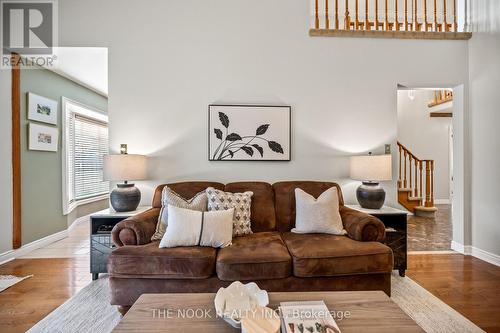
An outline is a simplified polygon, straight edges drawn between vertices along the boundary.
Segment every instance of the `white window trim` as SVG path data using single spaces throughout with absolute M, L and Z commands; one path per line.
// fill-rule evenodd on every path
M 80 200 L 75 200 L 69 203 L 70 191 L 68 187 L 68 181 L 67 174 L 68 170 L 67 157 L 67 153 L 69 150 L 69 139 L 68 141 L 69 133 L 69 127 L 67 123 L 67 105 L 68 103 L 79 106 L 85 109 L 80 112 L 77 112 L 84 116 L 108 123 L 108 116 L 104 111 L 62 96 L 62 108 L 61 106 L 62 119 L 62 196 L 63 216 L 72 212 L 78 206 L 98 201 L 109 198 L 109 192 Z

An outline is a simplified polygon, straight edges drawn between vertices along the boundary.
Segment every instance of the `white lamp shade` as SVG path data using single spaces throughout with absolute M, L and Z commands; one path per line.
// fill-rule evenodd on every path
M 104 155 L 103 176 L 104 180 L 116 181 L 129 180 L 139 180 L 146 179 L 147 173 L 147 157 L 143 155 L 127 154 L 121 154 L 117 155 Z
M 364 181 L 387 181 L 392 180 L 392 161 L 390 153 L 385 155 L 352 156 L 350 166 L 350 175 L 352 179 Z

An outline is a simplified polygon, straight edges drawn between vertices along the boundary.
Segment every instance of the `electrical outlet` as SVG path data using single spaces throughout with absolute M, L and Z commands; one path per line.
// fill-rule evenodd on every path
M 391 145 L 389 144 L 385 144 L 385 154 L 391 154 Z

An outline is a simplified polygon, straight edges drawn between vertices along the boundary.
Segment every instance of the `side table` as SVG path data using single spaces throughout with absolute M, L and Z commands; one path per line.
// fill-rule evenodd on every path
M 400 276 L 404 277 L 407 266 L 407 212 L 402 210 L 387 206 L 384 206 L 380 209 L 365 209 L 358 205 L 346 205 L 346 207 L 369 214 L 379 219 L 384 223 L 386 230 L 386 240 L 383 242 L 393 250 L 394 258 L 394 269 L 398 270 Z
M 137 210 L 128 212 L 117 212 L 110 208 L 95 213 L 90 216 L 90 270 L 93 280 L 97 279 L 100 273 L 107 273 L 107 267 L 108 257 L 110 253 L 115 247 L 111 239 L 111 231 L 114 226 L 121 221 L 129 217 L 142 212 L 150 208 L 147 206 L 140 206 Z

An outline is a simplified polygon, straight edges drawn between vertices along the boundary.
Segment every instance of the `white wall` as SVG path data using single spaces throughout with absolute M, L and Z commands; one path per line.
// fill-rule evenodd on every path
M 498 212 L 500 200 L 500 96 L 499 92 L 500 86 L 500 3 L 496 0 L 484 0 L 477 3 L 473 10 L 473 17 L 478 24 L 474 27 L 475 32 L 469 44 L 470 96 L 472 150 L 472 163 L 471 167 L 472 175 L 471 209 L 472 219 L 472 246 L 495 255 L 498 263 L 500 263 L 500 224 Z
M 432 159 L 435 161 L 434 180 L 434 194 L 437 201 L 450 200 L 450 172 L 449 154 L 450 150 L 449 139 L 449 131 L 452 124 L 452 118 L 431 118 L 429 109 L 427 105 L 433 98 L 433 91 L 429 90 L 414 90 L 414 98 L 413 100 L 408 97 L 408 90 L 398 90 L 398 140 L 415 154 L 419 159 Z
M 193 179 L 207 179 L 227 182 L 237 180 L 254 180 L 274 181 L 288 179 L 342 180 L 348 178 L 348 156 L 354 153 L 377 151 L 386 143 L 395 143 L 397 127 L 397 84 L 420 86 L 459 84 L 467 81 L 467 41 L 453 41 L 314 38 L 308 37 L 309 19 L 309 3 L 305 1 L 288 1 L 222 0 L 215 2 L 189 0 L 149 1 L 140 5 L 136 2 L 64 0 L 59 3 L 60 46 L 109 46 L 109 104 L 111 148 L 116 151 L 121 143 L 128 143 L 130 152 L 151 155 L 151 181 L 140 184 L 143 194 L 143 203 L 150 203 L 153 187 L 160 182 Z M 207 162 L 207 105 L 214 103 L 281 103 L 292 105 L 292 161 L 288 163 Z M 345 180 L 347 201 L 353 202 L 356 183 Z M 386 184 L 389 203 L 395 203 L 395 184 Z
M 0 136 L 1 140 L 0 149 L 0 228 L 0 254 L 12 249 L 12 181 L 11 148 L 11 74 L 10 70 L 0 70 Z

